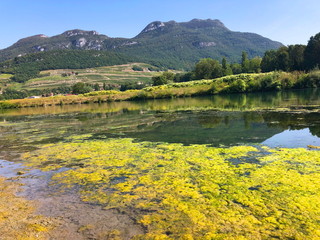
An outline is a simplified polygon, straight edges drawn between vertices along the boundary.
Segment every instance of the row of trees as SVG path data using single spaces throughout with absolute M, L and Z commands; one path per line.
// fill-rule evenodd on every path
M 107 90 L 117 90 L 124 91 L 132 89 L 141 89 L 147 86 L 145 85 L 147 84 L 140 82 L 133 82 L 114 85 L 115 84 L 108 84 L 104 83 L 101 85 L 97 84 L 99 83 L 92 84 L 80 82 L 78 82 L 71 87 L 71 92 L 74 94 L 82 94 L 87 93 L 92 91 Z
M 320 66 L 320 32 L 314 36 L 310 38 L 307 45 L 290 45 L 286 47 L 282 47 L 277 50 L 270 50 L 266 52 L 262 60 L 261 64 L 261 68 L 263 72 L 268 72 L 276 70 L 289 71 L 307 71 L 311 70 Z
M 231 63 L 231 64 L 227 62 L 226 58 L 222 59 L 221 64 L 219 61 L 209 58 L 201 59 L 195 66 L 193 71 L 181 74 L 182 73 L 175 74 L 171 72 L 164 72 L 159 76 L 152 77 L 153 85 L 161 85 L 166 84 L 169 82 L 184 82 L 193 80 L 208 79 L 218 78 L 224 76 L 243 73 L 258 73 L 262 71 L 260 67 L 262 59 L 258 57 L 252 58 L 254 59 L 249 59 L 247 53 L 243 51 L 242 55 L 242 59 L 241 63 Z
M 182 74 L 175 74 L 168 72 L 166 72 L 159 76 L 153 77 L 153 85 L 160 85 L 165 84 L 171 81 L 176 82 L 184 82 L 193 80 L 208 79 L 212 79 L 234 74 L 245 73 L 251 73 L 268 72 L 280 70 L 288 72 L 293 71 L 308 71 L 320 67 L 320 33 L 319 33 L 312 37 L 311 37 L 307 45 L 291 45 L 282 47 L 276 50 L 270 50 L 265 52 L 263 58 L 257 57 L 249 59 L 246 52 L 242 52 L 242 58 L 241 63 L 231 63 L 230 65 L 224 57 L 221 62 L 210 58 L 201 59 L 195 66 L 193 71 Z

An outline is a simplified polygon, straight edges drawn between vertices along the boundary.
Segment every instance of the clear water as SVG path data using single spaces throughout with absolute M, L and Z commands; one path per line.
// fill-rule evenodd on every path
M 102 139 L 113 137 L 127 137 L 134 138 L 138 141 L 147 141 L 192 144 L 208 144 L 214 146 L 225 146 L 245 144 L 264 144 L 271 147 L 307 147 L 307 145 L 320 145 L 320 113 L 316 106 L 320 105 L 319 90 L 310 90 L 249 94 L 234 94 L 209 97 L 188 98 L 130 102 L 117 102 L 101 104 L 75 105 L 34 108 L 16 109 L 0 112 L 0 159 L 13 160 L 22 152 L 33 150 L 37 144 L 53 143 L 66 140 L 70 136 L 82 134 L 92 134 L 91 138 Z M 301 107 L 301 111 L 286 111 L 282 109 L 290 106 Z

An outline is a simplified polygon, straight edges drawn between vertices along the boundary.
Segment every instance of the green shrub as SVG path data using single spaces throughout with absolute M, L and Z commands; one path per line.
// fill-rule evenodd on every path
M 139 66 L 135 65 L 132 67 L 133 72 L 134 71 L 143 71 L 143 68 Z
M 17 104 L 9 102 L 3 101 L 1 102 L 0 103 L 0 109 L 4 109 L 17 108 L 18 106 Z
M 77 83 L 72 86 L 72 93 L 75 94 L 82 94 L 87 93 L 93 91 L 93 89 L 88 85 L 82 82 L 79 82 Z

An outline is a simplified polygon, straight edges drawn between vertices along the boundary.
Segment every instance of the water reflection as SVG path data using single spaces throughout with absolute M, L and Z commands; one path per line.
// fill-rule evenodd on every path
M 284 147 L 289 148 L 306 147 L 307 145 L 320 146 L 320 138 L 316 136 L 311 133 L 309 128 L 305 128 L 301 130 L 286 130 L 278 134 L 276 134 L 262 143 L 262 144 L 266 145 L 270 147 Z
M 123 131 L 124 135 L 147 141 L 154 141 L 177 142 L 188 144 L 208 144 L 216 146 L 223 145 L 234 145 L 252 143 L 264 143 L 268 139 L 267 145 L 274 147 L 278 146 L 295 147 L 304 147 L 310 145 L 318 144 L 313 139 L 319 139 L 320 135 L 320 114 L 302 114 L 284 113 L 262 112 L 227 112 L 205 111 L 207 112 L 189 113 L 183 113 L 177 114 L 171 119 L 167 116 L 165 121 L 155 122 L 151 125 L 140 125 L 138 129 Z M 288 129 L 308 129 L 309 135 L 305 134 L 299 138 L 300 131 L 295 132 L 296 136 L 298 143 L 293 144 L 293 140 L 289 140 L 284 137 L 273 142 L 272 137 L 280 134 Z M 304 141 L 299 141 L 302 137 Z
M 103 113 L 120 112 L 124 110 L 132 111 L 135 110 L 162 111 L 196 110 L 203 109 L 236 110 L 248 110 L 266 108 L 283 107 L 303 105 L 320 105 L 320 89 L 305 89 L 303 90 L 294 90 L 282 92 L 271 92 L 242 94 L 235 94 L 217 95 L 206 97 L 181 98 L 173 99 L 161 99 L 142 101 L 113 102 L 100 104 L 81 104 L 57 106 L 38 107 L 30 108 L 12 109 L 0 110 L 0 116 L 15 116 L 38 115 L 49 115 L 53 114 L 74 113 L 84 112 L 89 113 Z
M 320 112 L 295 113 L 270 111 L 266 109 L 296 105 L 320 105 L 319 91 L 311 89 L 307 91 L 276 92 L 259 94 L 240 94 L 222 95 L 210 97 L 172 99 L 148 101 L 128 102 L 117 102 L 102 104 L 58 106 L 42 108 L 28 108 L 3 111 L 0 115 L 0 158 L 9 160 L 17 157 L 19 152 L 31 151 L 38 144 L 53 143 L 66 140 L 69 136 L 83 134 L 92 134 L 93 139 L 103 139 L 111 137 L 132 137 L 139 141 L 174 142 L 186 144 L 208 144 L 216 146 L 255 143 L 262 143 L 274 147 L 280 146 L 293 147 L 306 147 L 306 145 L 320 145 L 318 141 L 320 134 Z M 290 139 L 286 130 L 290 130 Z

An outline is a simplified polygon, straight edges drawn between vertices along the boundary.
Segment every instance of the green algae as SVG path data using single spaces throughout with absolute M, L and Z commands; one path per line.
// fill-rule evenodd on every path
M 27 165 L 45 170 L 57 170 L 65 166 L 69 169 L 56 173 L 53 177 L 53 184 L 58 184 L 63 191 L 76 186 L 83 201 L 105 205 L 105 209 L 114 208 L 128 214 L 145 227 L 146 234 L 135 237 L 138 239 L 320 239 L 320 192 L 318 185 L 320 178 L 320 152 L 303 149 L 260 149 L 250 146 L 238 146 L 226 148 L 217 148 L 204 145 L 190 145 L 143 142 L 136 142 L 132 139 L 83 140 L 91 135 L 70 137 L 67 142 L 45 145 L 38 150 L 22 155 Z M 255 158 L 256 162 L 248 163 L 247 158 Z M 239 164 L 231 163 L 236 159 Z
M 57 221 L 51 218 L 46 217 L 36 214 L 35 202 L 16 196 L 17 191 L 21 190 L 19 184 L 13 182 L 5 181 L 8 180 L 0 176 L 0 239 L 13 240 L 27 240 L 44 239 L 48 239 L 51 230 L 57 225 Z

